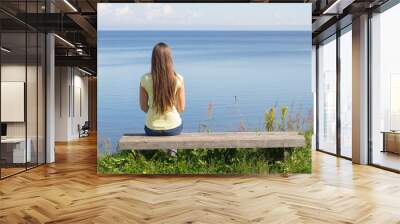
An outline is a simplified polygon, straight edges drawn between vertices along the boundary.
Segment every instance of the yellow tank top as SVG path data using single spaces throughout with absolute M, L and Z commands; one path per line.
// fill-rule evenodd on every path
M 146 126 L 151 129 L 156 130 L 167 130 L 175 128 L 181 125 L 182 121 L 180 115 L 174 105 L 171 110 L 161 114 L 156 113 L 153 107 L 153 89 L 152 76 L 149 72 L 141 77 L 140 85 L 146 90 L 148 97 L 148 103 L 149 109 L 146 116 Z M 176 73 L 178 78 L 176 85 L 176 91 L 182 87 L 183 81 L 183 77 Z

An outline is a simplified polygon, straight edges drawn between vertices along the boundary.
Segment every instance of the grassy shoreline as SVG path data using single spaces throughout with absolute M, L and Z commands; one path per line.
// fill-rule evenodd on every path
M 247 149 L 194 149 L 178 150 L 175 154 L 162 150 L 140 151 L 130 150 L 112 154 L 103 155 L 98 158 L 97 165 L 97 169 L 98 173 L 107 174 L 260 174 L 262 175 L 280 173 L 284 174 L 293 173 L 311 173 L 311 152 L 312 124 L 309 119 L 303 118 L 298 113 L 294 117 L 289 115 L 287 106 L 281 105 L 279 112 L 280 118 L 277 118 L 277 108 L 274 106 L 265 112 L 264 117 L 265 130 L 269 132 L 273 131 L 300 130 L 305 127 L 311 130 L 303 132 L 306 144 L 304 147 L 291 149 L 257 149 L 253 148 Z M 208 114 L 209 120 L 212 120 L 212 115 L 213 107 L 211 103 L 208 109 Z M 206 124 L 202 124 L 202 131 L 210 131 Z
M 280 173 L 311 173 L 311 132 L 304 133 L 306 141 L 306 146 L 301 148 L 287 149 L 198 149 L 177 150 L 176 154 L 161 150 L 141 151 L 131 150 L 121 152 L 116 154 L 101 156 L 98 158 L 97 171 L 104 174 L 263 174 L 261 175 Z

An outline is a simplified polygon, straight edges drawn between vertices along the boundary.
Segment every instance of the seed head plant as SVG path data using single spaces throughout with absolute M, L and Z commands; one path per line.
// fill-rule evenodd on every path
M 281 119 L 279 124 L 279 128 L 281 131 L 285 131 L 286 130 L 286 126 L 285 125 L 286 119 L 288 112 L 288 107 L 284 105 L 282 105 L 281 108 Z
M 266 131 L 274 131 L 275 121 L 275 106 L 273 106 L 270 110 L 266 111 L 264 115 L 264 122 Z

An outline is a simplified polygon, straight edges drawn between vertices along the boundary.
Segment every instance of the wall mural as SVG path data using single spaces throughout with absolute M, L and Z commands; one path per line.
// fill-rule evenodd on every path
M 98 172 L 104 174 L 260 174 L 283 173 L 311 173 L 311 138 L 313 131 L 313 100 L 311 74 L 311 4 L 163 4 L 123 4 L 103 3 L 98 5 Z M 172 136 L 152 136 L 148 135 L 176 135 Z

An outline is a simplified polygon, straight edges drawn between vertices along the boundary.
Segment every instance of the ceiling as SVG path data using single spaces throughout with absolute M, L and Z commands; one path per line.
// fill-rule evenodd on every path
M 129 0 L 23 0 L 1 0 L 0 5 L 0 19 L 1 27 L 3 32 L 17 32 L 28 28 L 42 32 L 55 32 L 60 38 L 56 37 L 56 65 L 62 65 L 79 66 L 96 73 L 96 69 L 97 45 L 96 41 L 97 35 L 96 31 L 97 25 L 97 3 L 120 2 L 218 2 L 249 2 L 248 0 L 231 0 L 227 1 L 221 0 L 186 1 L 182 0 L 169 1 Z M 326 34 L 330 27 L 334 26 L 337 21 L 347 17 L 351 17 L 367 10 L 375 8 L 388 0 L 251 0 L 250 2 L 285 3 L 312 3 L 312 29 L 314 42 Z

